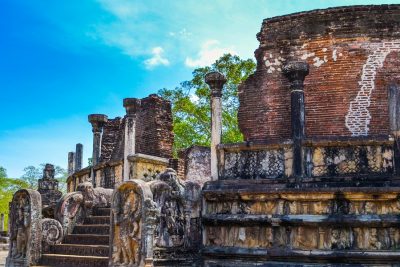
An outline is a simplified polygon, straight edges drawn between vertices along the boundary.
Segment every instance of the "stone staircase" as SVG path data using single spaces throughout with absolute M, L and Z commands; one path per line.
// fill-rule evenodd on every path
M 98 208 L 93 210 L 93 215 L 86 218 L 83 224 L 75 226 L 73 233 L 65 236 L 63 241 L 61 244 L 50 246 L 49 250 L 42 255 L 41 265 L 46 266 L 69 267 L 74 266 L 85 267 L 96 266 L 100 267 L 104 266 L 108 266 L 109 252 L 110 224 L 110 208 Z

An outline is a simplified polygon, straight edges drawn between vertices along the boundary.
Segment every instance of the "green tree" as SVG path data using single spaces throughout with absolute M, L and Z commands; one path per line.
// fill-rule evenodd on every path
M 218 71 L 224 74 L 227 80 L 223 90 L 222 102 L 223 106 L 222 119 L 223 117 L 223 129 L 222 142 L 239 142 L 244 139 L 238 128 L 237 113 L 239 104 L 238 97 L 238 85 L 255 71 L 256 65 L 254 61 L 250 59 L 244 60 L 236 56 L 225 54 L 210 66 L 198 68 L 193 71 L 193 78 L 189 81 L 182 82 L 179 86 L 174 89 L 163 89 L 159 90 L 159 95 L 171 101 L 174 121 L 174 131 L 175 135 L 174 152 L 180 149 L 186 148 L 192 145 L 200 145 L 209 146 L 211 137 L 210 96 L 210 90 L 208 86 L 204 81 L 204 76 L 211 71 Z
M 5 225 L 7 230 L 9 207 L 9 202 L 11 202 L 14 194 L 17 190 L 24 188 L 28 188 L 29 186 L 26 182 L 20 179 L 16 179 L 10 178 L 7 177 L 6 169 L 2 167 L 0 167 L 0 214 L 5 214 Z
M 24 173 L 21 177 L 22 180 L 26 182 L 31 189 L 37 189 L 38 183 L 38 179 L 42 178 L 43 176 L 43 170 L 45 166 L 45 163 L 41 163 L 38 167 L 33 166 L 29 166 L 24 168 Z M 66 193 L 66 180 L 68 175 L 66 170 L 59 166 L 55 166 L 55 177 L 59 182 L 59 188 L 61 192 Z

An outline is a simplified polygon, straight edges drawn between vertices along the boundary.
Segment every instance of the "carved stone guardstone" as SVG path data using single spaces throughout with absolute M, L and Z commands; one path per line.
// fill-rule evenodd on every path
M 42 243 L 42 251 L 45 252 L 49 251 L 49 246 L 54 245 L 61 243 L 61 242 L 63 238 L 63 228 L 60 222 L 54 219 L 46 218 L 41 220 L 40 225 L 41 223 Z
M 57 204 L 55 216 L 57 220 L 61 223 L 63 230 L 64 235 L 71 233 L 75 225 L 82 222 L 84 218 L 84 209 L 82 208 L 82 204 L 84 200 L 82 192 L 72 192 L 63 196 Z
M 111 238 L 111 256 L 109 266 L 128 266 L 132 267 L 141 266 L 153 266 L 153 237 L 159 212 L 153 200 L 153 196 L 149 187 L 144 181 L 135 179 L 123 183 L 115 190 L 112 197 Z
M 185 183 L 178 178 L 176 172 L 172 169 L 168 168 L 165 172 L 161 173 L 155 180 L 148 183 L 153 194 L 153 200 L 160 209 L 160 217 L 154 235 L 154 257 L 156 261 L 166 258 L 171 265 L 176 265 L 187 262 L 195 262 L 199 256 L 198 253 L 201 242 L 200 211 L 200 185 L 196 183 L 190 182 Z
M 11 267 L 23 267 L 37 264 L 41 254 L 41 236 L 42 236 L 40 223 L 41 213 L 41 195 L 36 191 L 28 189 L 23 189 L 16 192 L 13 197 L 10 207 L 10 218 L 9 216 L 10 224 L 10 240 L 9 253 L 6 260 L 6 266 Z

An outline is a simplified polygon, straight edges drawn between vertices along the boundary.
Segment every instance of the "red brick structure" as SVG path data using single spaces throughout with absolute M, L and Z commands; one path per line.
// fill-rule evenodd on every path
M 306 60 L 310 67 L 309 75 L 305 78 L 305 109 L 306 137 L 346 136 L 362 136 L 382 134 L 389 134 L 388 95 L 388 86 L 399 78 L 400 22 L 398 18 L 400 11 L 399 5 L 384 5 L 382 6 L 360 6 L 319 10 L 272 18 L 264 20 L 258 38 L 260 45 L 255 54 L 257 61 L 257 70 L 239 89 L 240 107 L 238 116 L 240 127 L 247 141 L 283 139 L 291 138 L 290 119 L 290 95 L 289 84 L 282 72 L 282 68 L 288 60 Z
M 135 148 L 137 153 L 167 158 L 172 158 L 172 149 L 174 137 L 172 130 L 173 126 L 172 121 L 171 105 L 169 101 L 165 100 L 154 94 L 140 100 L 140 105 L 137 111 L 136 132 L 136 141 Z M 103 134 L 101 148 L 101 162 L 105 162 L 111 160 L 118 160 L 123 158 L 123 150 L 125 122 L 125 118 L 116 117 L 116 118 L 108 120 L 103 127 Z

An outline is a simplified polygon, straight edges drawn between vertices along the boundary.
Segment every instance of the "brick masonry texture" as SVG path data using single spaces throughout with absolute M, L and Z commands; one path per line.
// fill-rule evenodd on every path
M 285 62 L 296 59 L 307 61 L 310 66 L 310 72 L 305 81 L 306 136 L 311 137 L 338 136 L 359 136 L 389 134 L 388 93 L 388 86 L 398 81 L 400 70 L 399 65 L 400 37 L 400 5 L 384 5 L 380 6 L 360 6 L 311 11 L 273 18 L 264 20 L 261 30 L 257 37 L 261 44 L 255 52 L 257 63 L 257 71 L 239 87 L 240 108 L 238 116 L 240 129 L 248 141 L 280 140 L 290 138 L 290 92 L 288 82 L 281 71 Z
M 153 94 L 145 98 L 141 99 L 141 104 L 136 116 L 136 149 L 135 153 L 140 153 L 159 157 L 172 158 L 172 149 L 174 137 L 172 130 L 173 128 L 173 120 L 171 110 L 171 105 L 169 101 L 163 99 L 158 96 Z M 115 119 L 109 119 L 107 123 L 105 123 L 103 131 L 100 162 L 106 162 L 112 160 L 122 160 L 123 158 L 125 122 L 125 118 L 116 117 Z

